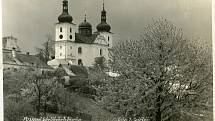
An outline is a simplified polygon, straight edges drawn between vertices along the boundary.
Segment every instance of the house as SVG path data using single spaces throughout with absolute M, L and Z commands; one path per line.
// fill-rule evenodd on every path
M 40 58 L 35 55 L 30 55 L 30 53 L 28 52 L 25 54 L 22 53 L 20 48 L 18 44 L 18 39 L 12 36 L 7 36 L 2 38 L 3 42 L 2 40 L 3 44 L 3 69 L 30 69 L 47 70 L 52 70 L 53 68 L 45 63 Z

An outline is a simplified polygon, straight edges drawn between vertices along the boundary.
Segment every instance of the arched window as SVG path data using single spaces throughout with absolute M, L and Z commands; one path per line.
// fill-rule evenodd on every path
M 110 38 L 108 35 L 108 40 L 109 42 Z
M 102 49 L 100 49 L 100 56 L 102 56 Z
M 81 54 L 82 52 L 82 48 L 80 46 L 78 49 L 78 53 Z
M 82 59 L 78 59 L 78 65 L 83 65 Z
M 60 32 L 62 32 L 62 27 L 60 27 Z
M 70 28 L 70 33 L 72 33 L 72 28 Z

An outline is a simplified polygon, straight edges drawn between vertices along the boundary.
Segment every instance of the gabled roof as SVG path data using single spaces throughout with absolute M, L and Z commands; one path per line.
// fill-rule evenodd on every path
M 77 65 L 69 65 L 69 70 L 71 70 L 76 76 L 84 78 L 88 78 L 88 69 L 87 71 L 86 67 Z
M 6 64 L 16 64 L 15 58 L 12 57 L 12 53 L 3 53 L 3 63 Z
M 96 39 L 98 35 L 98 33 L 91 34 L 93 35 L 91 36 L 84 36 L 79 33 L 77 33 L 75 34 L 76 40 L 75 41 L 76 43 L 80 43 L 93 44 Z
M 51 67 L 46 64 L 46 63 L 39 59 L 40 58 L 35 55 L 29 55 L 16 53 L 16 57 L 13 57 L 11 53 L 3 53 L 3 63 L 6 64 L 10 64 L 22 66 L 32 66 L 40 68 L 47 68 L 51 69 Z
M 69 76 L 73 78 L 77 78 L 75 77 L 80 78 L 88 78 L 88 71 L 86 67 L 78 65 L 77 65 L 62 64 L 61 63 L 57 69 L 58 70 L 63 70 L 62 72 L 64 73 L 61 75 L 65 76 Z

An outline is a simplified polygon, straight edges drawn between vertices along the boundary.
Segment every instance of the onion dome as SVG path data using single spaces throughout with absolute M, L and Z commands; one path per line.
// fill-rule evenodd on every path
M 84 29 L 92 28 L 91 24 L 90 23 L 86 21 L 86 14 L 85 17 L 84 22 L 82 22 L 79 24 L 79 28 L 86 28 Z
M 69 16 L 68 7 L 68 2 L 69 1 L 65 0 L 63 2 L 63 10 L 62 14 L 58 17 L 59 22 L 67 22 L 71 23 L 73 20 L 72 16 L 70 14 Z
M 79 25 L 79 33 L 83 35 L 90 36 L 92 35 L 92 26 L 88 21 L 87 23 L 86 17 L 86 13 L 85 16 L 84 22 L 81 22 Z
M 103 10 L 101 12 L 101 23 L 97 25 L 97 31 L 100 32 L 110 32 L 111 28 L 111 27 L 108 23 L 107 25 L 106 18 L 106 12 L 104 8 L 104 2 L 103 4 Z
M 101 22 L 98 26 L 97 24 L 97 31 L 102 32 L 110 32 L 111 28 L 111 26 L 105 22 Z

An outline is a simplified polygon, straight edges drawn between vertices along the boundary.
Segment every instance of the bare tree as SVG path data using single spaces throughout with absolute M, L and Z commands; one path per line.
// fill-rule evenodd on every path
M 36 48 L 36 51 L 39 53 L 37 54 L 40 58 L 40 59 L 47 63 L 52 57 L 54 54 L 54 42 L 51 36 L 52 35 L 47 35 L 47 40 L 43 43 L 41 48 Z
M 182 29 L 177 29 L 172 23 L 164 19 L 159 19 L 146 27 L 141 39 L 137 40 L 131 40 L 119 42 L 113 49 L 113 54 L 112 56 L 114 61 L 112 67 L 115 71 L 121 75 L 120 77 L 107 80 L 105 85 L 102 90 L 104 90 L 102 95 L 104 95 L 101 101 L 106 109 L 121 116 L 132 119 L 144 117 L 154 121 L 162 121 L 200 120 L 204 119 L 208 111 L 210 112 L 212 108 L 212 64 L 210 51 L 196 41 L 186 39 L 183 35 Z

